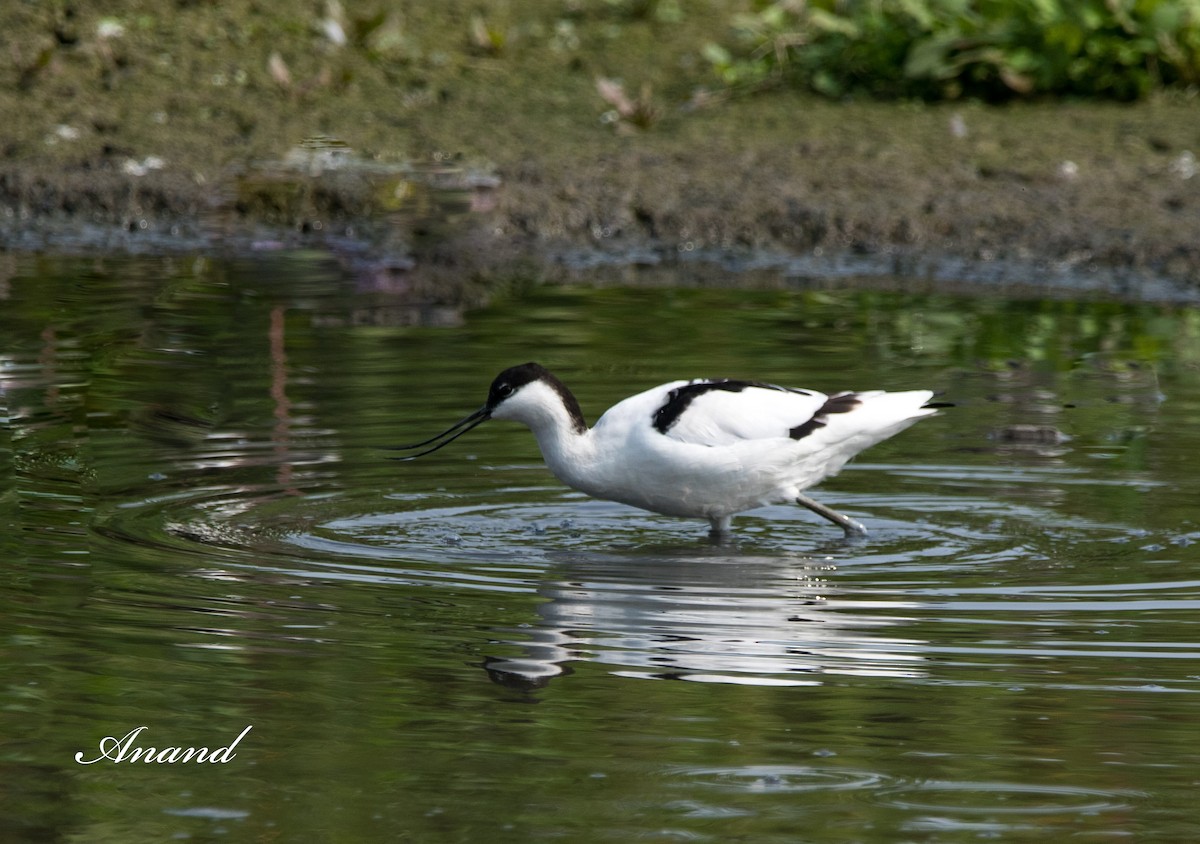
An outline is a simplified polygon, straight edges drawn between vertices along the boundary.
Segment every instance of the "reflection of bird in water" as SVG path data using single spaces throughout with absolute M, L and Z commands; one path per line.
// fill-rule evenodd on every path
M 709 519 L 714 536 L 727 533 L 734 514 L 769 504 L 794 501 L 842 527 L 848 536 L 866 534 L 864 526 L 800 493 L 839 471 L 852 456 L 936 412 L 932 391 L 823 393 L 749 381 L 704 379 L 663 384 L 617 403 L 589 429 L 574 395 L 553 374 L 534 362 L 508 368 L 494 379 L 484 406 L 437 436 L 398 449 L 433 446 L 405 460 L 434 452 L 479 424 L 491 418 L 519 421 L 532 429 L 550 471 L 565 484 L 597 498 L 612 500 L 666 515 Z
M 690 546 L 678 551 L 667 549 L 651 553 L 574 556 L 555 575 L 538 583 L 537 617 L 517 629 L 498 631 L 504 644 L 481 664 L 494 683 L 529 694 L 589 662 L 625 677 L 759 685 L 820 685 L 837 676 L 865 676 L 898 679 L 925 676 L 928 643 L 907 634 L 911 616 L 919 605 L 899 597 L 882 601 L 877 594 L 861 595 L 844 582 L 831 588 L 826 576 L 835 567 L 806 557 L 705 554 Z

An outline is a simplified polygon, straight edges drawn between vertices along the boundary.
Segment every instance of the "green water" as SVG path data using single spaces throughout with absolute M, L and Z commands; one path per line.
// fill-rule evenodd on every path
M 0 839 L 7 841 L 771 841 L 1194 840 L 1200 832 L 1194 793 L 1200 780 L 1200 508 L 1195 483 L 1200 435 L 1200 313 L 1166 305 L 968 299 L 867 292 L 540 289 L 445 326 L 447 313 L 422 312 L 314 254 L 279 255 L 256 261 L 7 259 L 0 285 L 0 628 L 3 632 Z M 494 421 L 416 464 L 390 463 L 379 447 L 426 437 L 479 406 L 495 371 L 536 358 L 574 387 L 589 419 L 626 394 L 681 376 L 748 377 L 819 389 L 935 387 L 957 406 L 871 450 L 813 495 L 869 525 L 871 538 L 856 546 L 800 508 L 771 507 L 736 519 L 732 544 L 709 544 L 705 524 L 647 514 L 566 491 L 545 472 L 527 430 Z M 227 763 L 75 762 L 142 725 L 140 745 L 220 748 L 251 726 Z

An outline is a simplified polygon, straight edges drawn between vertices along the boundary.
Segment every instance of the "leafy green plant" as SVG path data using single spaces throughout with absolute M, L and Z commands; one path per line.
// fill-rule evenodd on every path
M 962 96 L 1002 99 L 1031 95 L 1072 95 L 1133 100 L 1161 87 L 1200 85 L 1200 0 L 778 0 L 732 20 L 736 35 L 733 47 L 709 44 L 703 52 L 717 73 L 731 86 L 785 83 L 806 87 L 831 97 L 861 92 L 880 97 L 952 98 Z

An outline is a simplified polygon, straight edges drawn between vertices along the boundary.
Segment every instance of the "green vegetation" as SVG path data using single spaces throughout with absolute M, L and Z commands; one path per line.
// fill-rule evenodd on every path
M 1051 266 L 1199 278 L 1196 87 L 1187 88 L 1186 62 L 1131 60 L 1122 84 L 1084 75 L 1091 87 L 1130 97 L 1147 85 L 1175 85 L 1131 108 L 1100 97 L 1063 100 L 1035 94 L 1050 87 L 1020 66 L 1006 76 L 958 43 L 928 41 L 926 66 L 953 66 L 915 81 L 903 73 L 921 65 L 894 36 L 999 26 L 1000 15 L 950 16 L 947 0 L 923 18 L 895 0 L 805 8 L 737 0 L 525 0 L 483 4 L 473 0 L 404 4 L 390 0 L 274 5 L 252 0 L 163 3 L 145 0 L 86 3 L 0 3 L 0 26 L 12 48 L 0 75 L 0 111 L 7 118 L 0 146 L 0 244 L 31 245 L 76 237 L 80 221 L 142 237 L 229 237 L 265 224 L 273 236 L 370 235 L 366 217 L 387 221 L 388 250 L 409 230 L 387 215 L 427 214 L 401 183 L 377 194 L 375 173 L 456 169 L 495 177 L 501 186 L 473 252 L 495 262 L 577 248 L 671 256 L 686 250 L 767 250 L 835 259 L 846 252 L 920 275 L 944 255 L 966 260 L 1054 262 Z M 1193 7 L 1179 2 L 1125 15 L 1148 38 L 1146 20 L 1174 22 L 1174 34 L 1153 38 L 1162 55 L 1196 56 Z M 323 168 L 319 187 L 294 180 L 297 147 L 315 135 L 340 141 L 359 170 Z M 1143 58 L 1147 50 L 1123 31 L 1084 40 L 1098 56 L 1124 45 Z M 993 86 L 984 97 L 1015 96 L 1010 83 L 1033 79 L 1036 88 L 1002 109 L 985 107 L 982 80 Z M 777 87 L 767 96 L 729 96 L 769 83 Z M 1051 39 L 1052 29 L 1029 26 L 1024 39 Z M 923 97 L 962 96 L 927 104 L 908 101 L 919 86 Z M 1053 57 L 1024 44 L 1046 70 Z M 814 34 L 813 19 L 831 25 Z
M 818 0 L 780 0 L 736 17 L 737 47 L 732 50 L 710 43 L 705 55 L 727 83 L 737 86 L 779 82 L 800 86 L 831 97 L 862 93 L 880 97 L 949 98 L 969 96 L 992 100 L 1034 95 L 1060 95 L 1135 100 L 1163 87 L 1194 87 L 1200 80 L 1200 2 L 1194 0 Z

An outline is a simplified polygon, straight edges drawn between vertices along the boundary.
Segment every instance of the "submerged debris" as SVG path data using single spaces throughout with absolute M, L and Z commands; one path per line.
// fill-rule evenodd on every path
M 1014 424 L 997 429 L 993 434 L 993 438 L 1001 443 L 1039 445 L 1058 445 L 1070 441 L 1072 438 L 1054 426 L 1031 424 Z

